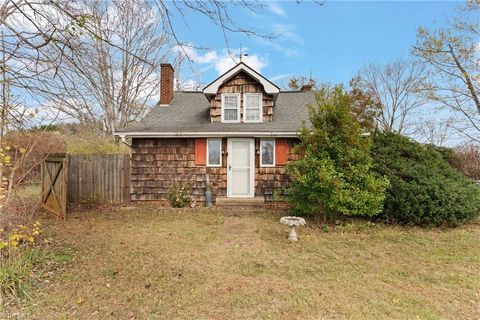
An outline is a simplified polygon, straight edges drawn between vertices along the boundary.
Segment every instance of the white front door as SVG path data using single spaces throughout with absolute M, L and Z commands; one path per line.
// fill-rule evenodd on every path
M 227 197 L 254 197 L 254 161 L 255 157 L 254 144 L 254 139 L 248 138 L 229 138 L 227 145 L 228 150 L 227 167 Z

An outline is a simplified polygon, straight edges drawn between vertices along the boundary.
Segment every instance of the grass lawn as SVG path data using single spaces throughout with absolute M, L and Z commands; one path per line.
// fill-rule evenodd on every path
M 480 313 L 480 251 L 480 223 L 474 223 L 464 227 L 446 230 L 390 227 L 360 223 L 331 227 L 327 230 L 315 225 L 299 229 L 299 242 L 292 244 L 287 241 L 287 229 L 278 223 L 279 216 L 271 213 L 243 213 L 223 215 L 215 211 L 179 211 L 140 207 L 132 209 L 101 210 L 72 214 L 67 221 L 46 220 L 49 232 L 66 253 L 67 266 L 60 271 L 45 275 L 44 280 L 33 287 L 30 302 L 4 310 L 6 316 L 41 319 L 368 319 L 477 319 Z

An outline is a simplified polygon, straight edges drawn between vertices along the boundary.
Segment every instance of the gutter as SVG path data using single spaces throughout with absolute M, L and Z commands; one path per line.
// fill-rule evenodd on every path
M 126 138 L 190 138 L 197 137 L 195 138 L 220 137 L 286 137 L 298 137 L 298 132 L 287 131 L 285 132 L 275 132 L 277 131 L 263 132 L 254 131 L 250 132 L 120 132 L 116 131 L 113 135 L 120 137 L 122 140 Z

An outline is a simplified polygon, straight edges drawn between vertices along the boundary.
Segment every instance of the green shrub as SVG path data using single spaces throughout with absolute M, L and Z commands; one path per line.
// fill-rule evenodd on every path
M 183 208 L 192 205 L 193 201 L 190 184 L 188 183 L 184 186 L 180 187 L 177 183 L 173 183 L 169 190 L 169 195 L 168 197 L 170 205 L 175 208 Z
M 333 218 L 338 215 L 374 216 L 379 213 L 382 208 L 388 180 L 384 178 L 380 178 L 371 173 L 372 163 L 369 152 L 371 144 L 371 138 L 365 135 L 361 126 L 352 115 L 352 97 L 344 91 L 341 86 L 330 88 L 325 86 L 319 90 L 316 99 L 316 106 L 309 106 L 310 119 L 311 127 L 304 127 L 300 133 L 300 141 L 296 148 L 299 159 L 290 163 L 287 167 L 287 171 L 292 181 L 284 196 L 289 203 L 294 214 L 303 215 L 321 215 L 327 218 Z
M 451 167 L 447 161 L 449 156 L 448 150 L 444 150 L 440 153 L 436 147 L 426 145 L 422 145 L 397 134 L 388 134 L 377 132 L 374 136 L 374 141 L 371 153 L 375 163 L 375 170 L 378 174 L 387 176 L 390 182 L 383 210 L 379 217 L 383 220 L 392 223 L 426 226 L 438 226 L 445 225 L 454 226 L 478 216 L 480 212 L 480 188 L 458 171 Z

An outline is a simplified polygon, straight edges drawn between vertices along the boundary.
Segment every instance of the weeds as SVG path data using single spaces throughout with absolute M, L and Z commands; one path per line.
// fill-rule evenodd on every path
M 42 231 L 41 223 L 37 221 L 31 225 L 17 225 L 8 232 L 4 229 L 0 229 L 0 293 L 13 297 L 28 298 L 28 293 L 34 268 L 45 260 L 46 256 L 43 245 L 48 244 L 51 239 L 42 239 L 41 235 Z
M 1 259 L 0 268 L 0 286 L 2 293 L 14 297 L 19 297 L 26 300 L 29 296 L 28 294 L 32 277 L 31 276 L 34 269 L 37 265 L 44 261 L 45 257 L 45 253 L 42 248 L 22 247 L 11 248 L 9 255 Z

